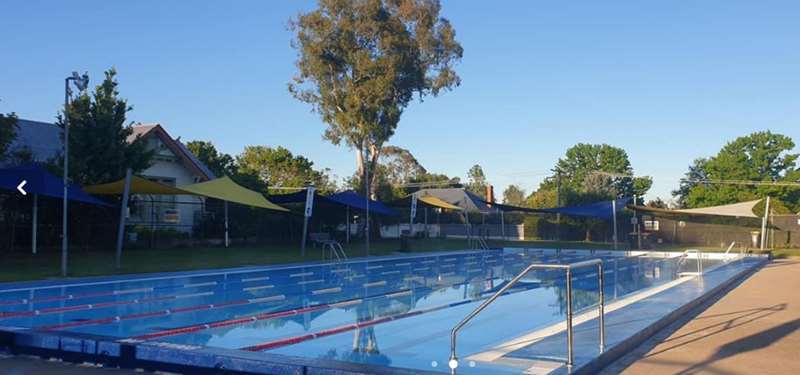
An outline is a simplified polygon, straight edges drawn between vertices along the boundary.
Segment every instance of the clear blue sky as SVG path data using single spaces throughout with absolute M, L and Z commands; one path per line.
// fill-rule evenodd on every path
M 496 2 L 443 1 L 443 15 L 451 20 L 466 53 L 457 69 L 464 83 L 456 91 L 409 106 L 391 143 L 410 149 L 429 171 L 464 176 L 471 164 L 480 163 L 499 193 L 507 184 L 516 183 L 531 191 L 566 148 L 578 142 L 607 143 L 627 149 L 637 175 L 652 175 L 656 181 L 650 196 L 667 197 L 693 158 L 714 154 L 727 140 L 764 128 L 800 139 L 800 1 L 713 1 L 627 2 L 587 1 L 582 3 L 515 1 Z M 331 168 L 338 177 L 351 175 L 355 165 L 354 153 L 344 147 L 334 147 L 320 138 L 325 126 L 305 105 L 290 97 L 285 86 L 294 72 L 288 19 L 315 6 L 313 1 L 59 1 L 5 0 L 0 4 L 2 45 L 0 56 L 0 112 L 16 111 L 22 118 L 52 121 L 63 100 L 63 78 L 73 70 L 88 71 L 96 84 L 110 65 L 118 68 L 121 93 L 135 107 L 128 119 L 139 122 L 161 122 L 175 138 L 212 140 L 223 152 L 236 154 L 246 145 L 284 146 L 313 160 L 317 166 Z

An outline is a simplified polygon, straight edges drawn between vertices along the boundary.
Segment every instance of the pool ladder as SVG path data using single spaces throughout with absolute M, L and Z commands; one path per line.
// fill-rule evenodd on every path
M 325 254 L 326 249 L 330 255 L 330 260 L 336 260 L 337 262 L 341 262 L 347 260 L 347 256 L 343 248 L 340 243 L 333 241 L 329 241 L 324 243 L 323 248 L 323 254 Z
M 543 263 L 531 264 L 504 286 L 480 305 L 452 328 L 450 335 L 451 342 L 450 359 L 448 364 L 451 370 L 451 374 L 455 374 L 458 366 L 458 359 L 456 353 L 457 336 L 460 330 L 487 307 L 516 284 L 531 271 L 535 269 L 563 269 L 566 274 L 566 294 L 567 298 L 566 313 L 567 353 L 566 366 L 571 370 L 574 364 L 573 343 L 573 307 L 572 278 L 574 269 L 597 266 L 597 270 L 599 290 L 598 312 L 599 326 L 599 347 L 601 354 L 605 349 L 605 335 L 604 314 L 605 304 L 603 263 L 601 259 L 593 259 L 569 264 L 553 264 Z

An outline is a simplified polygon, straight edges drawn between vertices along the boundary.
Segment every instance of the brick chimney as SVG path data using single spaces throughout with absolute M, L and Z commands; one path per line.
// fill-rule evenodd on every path
M 495 202 L 494 198 L 493 187 L 492 185 L 487 185 L 486 190 L 486 200 L 489 204 L 490 205 Z

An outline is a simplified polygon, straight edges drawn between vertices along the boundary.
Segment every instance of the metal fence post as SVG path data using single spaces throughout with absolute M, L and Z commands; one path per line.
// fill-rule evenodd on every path
M 567 303 L 566 307 L 567 309 L 566 313 L 567 335 L 567 365 L 570 369 L 574 364 L 573 345 L 573 315 L 572 292 L 572 270 L 569 268 L 566 269 L 566 293 Z

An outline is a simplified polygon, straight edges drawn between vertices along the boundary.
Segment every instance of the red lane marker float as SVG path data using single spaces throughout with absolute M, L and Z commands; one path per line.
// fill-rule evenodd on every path
M 261 314 L 234 319 L 225 320 L 208 323 L 204 323 L 188 326 L 147 334 L 131 337 L 126 340 L 147 340 L 195 332 L 208 329 L 227 326 L 250 323 L 257 321 L 281 318 L 309 312 L 357 304 L 366 300 L 403 295 L 411 290 L 405 290 L 342 301 L 334 303 L 315 305 L 300 309 L 295 309 Z M 458 305 L 480 300 L 485 299 L 485 297 L 471 300 L 465 300 L 442 306 L 441 308 L 453 307 Z M 509 294 L 518 289 L 511 289 L 504 294 Z
M 242 348 L 239 350 L 254 351 L 262 351 L 295 344 L 314 339 L 333 335 L 388 322 L 437 311 L 481 300 L 486 298 L 477 298 L 433 307 L 375 319 L 363 321 L 334 328 L 320 331 L 315 333 L 297 336 L 275 340 Z
M 0 312 L 0 319 L 15 317 L 21 317 L 34 316 L 53 313 L 58 313 L 72 311 L 86 310 L 109 307 L 130 304 L 164 301 L 193 296 L 195 295 L 177 295 L 173 296 L 168 296 L 154 297 L 130 300 L 106 302 L 91 304 L 86 304 L 62 307 L 40 309 L 30 311 L 8 312 Z
M 146 340 L 194 332 L 211 328 L 215 328 L 247 323 L 258 321 L 290 316 L 324 309 L 330 307 L 327 303 L 303 308 L 269 313 L 265 313 L 247 317 L 219 321 L 210 323 L 200 324 L 167 330 L 133 337 L 133 339 L 140 340 Z

